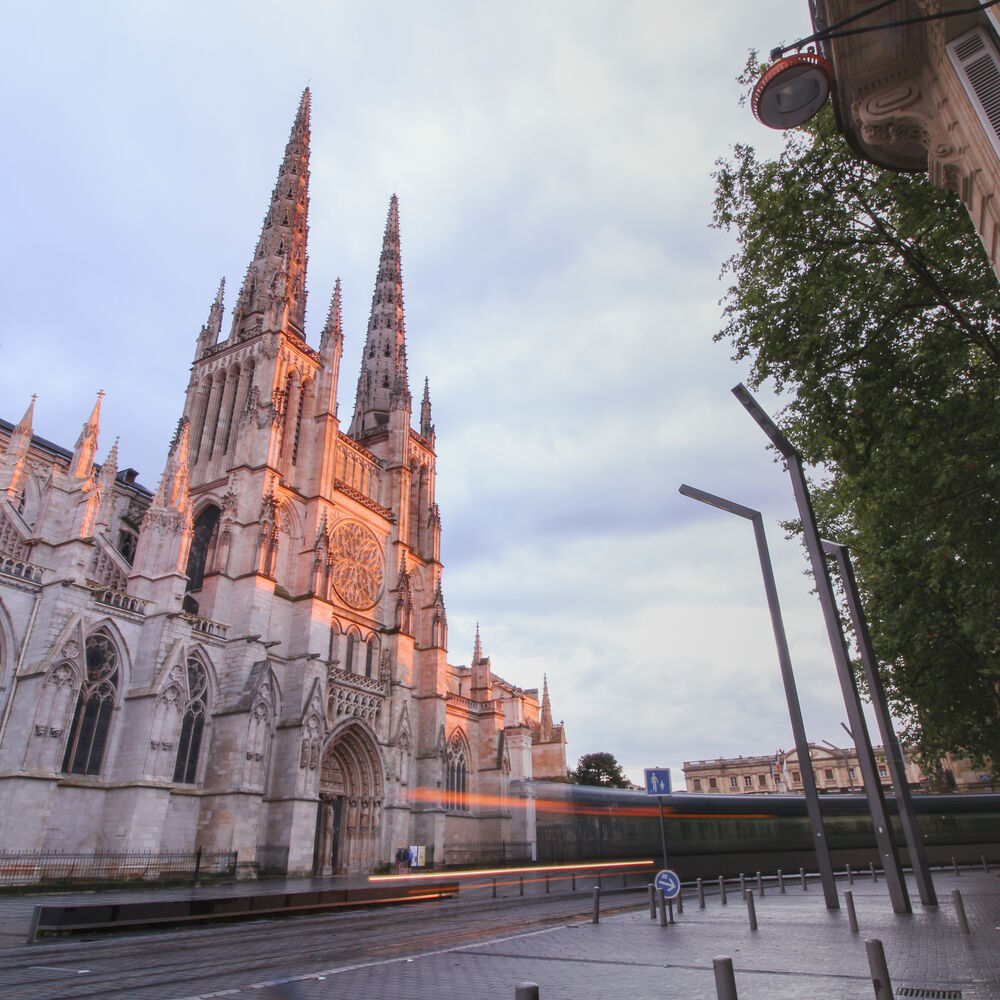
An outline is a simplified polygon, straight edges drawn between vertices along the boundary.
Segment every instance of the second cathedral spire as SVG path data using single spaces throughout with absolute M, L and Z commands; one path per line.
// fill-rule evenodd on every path
M 408 387 L 401 268 L 398 204 L 397 195 L 391 198 L 358 383 L 354 414 L 348 432 L 353 437 L 358 437 L 388 424 L 390 410 L 398 408 L 410 409 L 411 401 Z

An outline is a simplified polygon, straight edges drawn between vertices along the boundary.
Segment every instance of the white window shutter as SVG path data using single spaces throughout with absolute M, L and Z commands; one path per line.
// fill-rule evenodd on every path
M 1000 58 L 985 28 L 978 27 L 958 37 L 947 45 L 948 55 L 976 111 L 982 125 L 996 152 L 1000 157 Z

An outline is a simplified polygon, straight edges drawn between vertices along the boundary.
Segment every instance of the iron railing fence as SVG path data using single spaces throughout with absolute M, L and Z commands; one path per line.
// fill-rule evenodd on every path
M 480 840 L 446 845 L 444 849 L 444 862 L 445 866 L 468 865 L 497 864 L 501 865 L 532 860 L 532 846 L 530 842 L 496 840 Z
M 48 881 L 109 881 L 156 880 L 164 878 L 235 877 L 237 853 L 224 851 L 198 851 L 57 852 L 20 850 L 0 850 L 0 886 L 28 885 Z

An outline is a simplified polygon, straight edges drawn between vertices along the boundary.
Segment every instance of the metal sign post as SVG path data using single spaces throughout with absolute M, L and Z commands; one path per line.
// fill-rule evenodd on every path
M 644 773 L 646 793 L 650 795 L 657 794 L 659 806 L 659 816 L 663 862 L 663 869 L 668 869 L 667 843 L 666 844 L 664 809 L 663 794 L 671 794 L 671 777 L 669 768 L 646 768 Z

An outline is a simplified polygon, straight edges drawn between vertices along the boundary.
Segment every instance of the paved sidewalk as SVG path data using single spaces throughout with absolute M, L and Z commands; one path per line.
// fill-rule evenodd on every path
M 731 889 L 727 906 L 711 895 L 703 911 L 688 894 L 684 913 L 675 925 L 663 929 L 644 909 L 603 919 L 597 926 L 587 920 L 515 936 L 499 935 L 488 943 L 429 952 L 412 958 L 323 970 L 282 983 L 262 983 L 212 996 L 243 998 L 293 997 L 314 1000 L 349 997 L 355 1000 L 468 1000 L 512 1000 L 516 983 L 527 981 L 539 984 L 541 1000 L 647 1000 L 673 998 L 716 1000 L 712 957 L 732 957 L 740 1000 L 869 1000 L 874 996 L 865 949 L 867 937 L 883 941 L 895 996 L 973 1000 L 1000 1000 L 1000 876 L 970 871 L 960 876 L 936 872 L 934 879 L 940 906 L 925 909 L 916 901 L 913 915 L 893 915 L 883 883 L 857 878 L 852 887 L 861 933 L 851 934 L 846 909 L 827 911 L 817 884 L 806 891 L 790 880 L 785 896 L 768 887 L 765 897 L 755 899 L 759 930 L 749 930 L 746 903 Z M 972 933 L 960 933 L 952 900 L 952 889 L 960 888 Z M 918 897 L 911 878 L 909 888 L 914 901 Z M 849 886 L 841 879 L 841 893 Z

